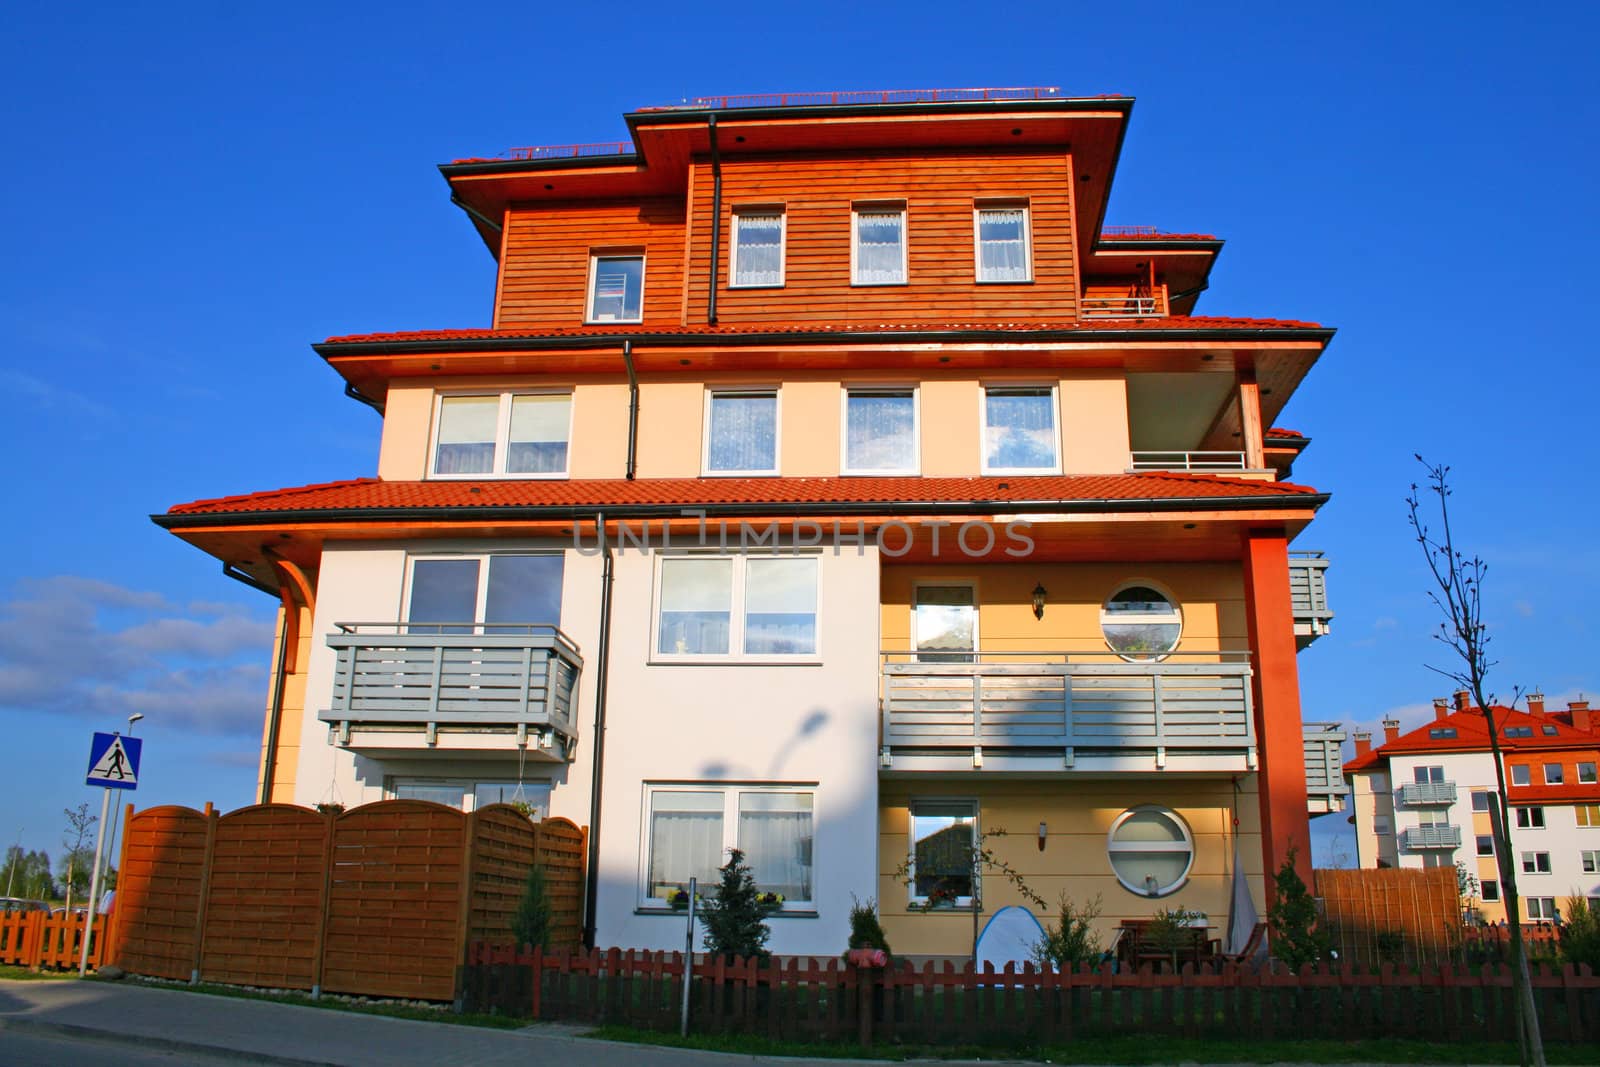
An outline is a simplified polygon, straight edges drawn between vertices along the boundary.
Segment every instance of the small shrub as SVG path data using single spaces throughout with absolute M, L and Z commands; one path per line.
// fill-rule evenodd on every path
M 1563 902 L 1563 922 L 1559 930 L 1560 955 L 1563 962 L 1574 964 L 1585 964 L 1600 973 L 1600 917 L 1583 897 L 1573 896 Z
M 849 914 L 850 932 L 847 944 L 848 949 L 875 949 L 883 951 L 886 955 L 891 952 L 876 911 L 876 900 L 870 897 L 865 901 L 858 900 L 852 895 L 852 907 Z
M 1053 967 L 1066 971 L 1082 964 L 1097 964 L 1103 959 L 1104 953 L 1101 940 L 1094 927 L 1094 920 L 1098 918 L 1102 909 L 1102 897 L 1098 894 L 1081 905 L 1076 905 L 1067 893 L 1062 893 L 1059 900 L 1059 917 L 1057 922 L 1047 927 L 1045 937 L 1033 946 L 1032 958 L 1040 967 Z
M 522 897 L 517 910 L 511 918 L 511 929 L 519 946 L 537 946 L 547 950 L 551 947 L 550 942 L 551 908 L 547 892 L 544 868 L 537 862 L 530 866 Z
M 1268 922 L 1271 935 L 1270 945 L 1273 956 L 1294 969 L 1325 957 L 1330 946 L 1330 936 L 1318 924 L 1315 901 L 1294 866 L 1297 849 L 1291 846 L 1276 876 L 1275 900 L 1268 910 Z
M 1158 910 L 1143 932 L 1141 940 L 1144 948 L 1169 954 L 1176 970 L 1180 953 L 1188 951 L 1196 942 L 1196 922 L 1202 918 L 1202 913 L 1181 907 Z
M 704 946 L 708 952 L 730 960 L 736 957 L 755 958 L 763 962 L 770 956 L 765 947 L 770 934 L 764 918 L 781 905 L 764 902 L 741 850 L 734 848 L 729 850 L 729 860 L 720 870 L 721 878 L 716 897 L 702 903 L 702 912 L 705 929 Z

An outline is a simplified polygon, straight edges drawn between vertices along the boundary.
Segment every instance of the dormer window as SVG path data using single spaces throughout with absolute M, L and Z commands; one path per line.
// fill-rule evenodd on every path
M 780 208 L 745 208 L 734 212 L 733 264 L 731 287 L 782 287 L 784 283 L 785 212 Z
M 644 255 L 596 255 L 591 257 L 590 293 L 586 321 L 591 323 L 620 322 L 642 322 L 642 292 L 644 268 Z

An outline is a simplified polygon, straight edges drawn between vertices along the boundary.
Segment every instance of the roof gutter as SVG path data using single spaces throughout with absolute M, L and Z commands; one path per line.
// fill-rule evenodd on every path
M 458 195 L 452 192 L 451 203 L 460 208 L 480 225 L 490 230 L 497 236 L 501 234 L 503 229 L 502 223 L 495 221 L 465 201 Z
M 1271 497 L 1193 497 L 1146 499 L 1031 500 L 792 502 L 687 503 L 616 505 L 607 510 L 612 519 L 675 518 L 704 515 L 709 518 L 844 516 L 908 516 L 989 513 L 1103 514 L 1134 511 L 1147 512 L 1285 510 L 1322 507 L 1331 497 L 1325 493 L 1301 493 Z M 369 523 L 437 519 L 493 521 L 514 520 L 578 521 L 595 515 L 595 504 L 565 505 L 386 507 L 160 514 L 150 516 L 152 522 L 165 529 L 296 523 Z

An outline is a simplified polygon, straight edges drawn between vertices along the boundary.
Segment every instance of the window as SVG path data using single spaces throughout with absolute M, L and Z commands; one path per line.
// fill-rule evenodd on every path
M 1563 766 L 1558 763 L 1544 763 L 1543 768 L 1544 783 L 1548 785 L 1559 785 L 1564 784 L 1564 775 Z
M 948 585 L 917 585 L 914 592 L 913 629 L 918 662 L 973 662 L 978 645 L 978 612 L 975 587 L 969 584 Z
M 1056 422 L 1056 395 L 1054 387 L 988 387 L 984 394 L 983 427 L 984 441 L 983 472 L 987 474 L 1008 473 L 1057 473 L 1059 469 L 1058 438 Z
M 1531 738 L 1533 735 L 1531 726 L 1507 726 L 1503 732 L 1503 736 L 1509 738 Z
M 1543 724 L 1541 727 L 1542 734 L 1546 736 L 1558 736 L 1559 732 L 1556 726 L 1548 724 Z
M 1498 880 L 1482 880 L 1480 884 L 1482 899 L 1486 902 L 1496 902 L 1500 900 L 1500 893 Z
M 1418 825 L 1422 828 L 1451 826 L 1447 811 L 1423 811 L 1418 813 Z
M 918 467 L 918 417 L 915 391 L 908 388 L 850 389 L 845 394 L 843 469 L 845 474 L 916 474 Z
M 570 393 L 507 394 L 439 397 L 432 474 L 436 477 L 495 475 L 563 476 L 567 473 L 572 401 Z
M 548 781 L 525 782 L 489 781 L 478 782 L 471 779 L 426 778 L 394 778 L 389 791 L 394 798 L 431 801 L 466 811 L 478 810 L 495 803 L 528 805 L 530 818 L 541 819 L 548 816 L 551 786 Z
M 642 289 L 644 270 L 644 257 L 640 255 L 606 256 L 591 256 L 591 274 L 590 297 L 586 322 L 642 322 Z
M 784 283 L 784 259 L 785 215 L 782 209 L 772 208 L 737 209 L 734 216 L 732 287 L 781 287 Z
M 707 425 L 704 464 L 705 474 L 778 474 L 778 395 L 775 389 L 761 390 L 711 391 L 707 398 Z
M 1520 807 L 1515 809 L 1515 823 L 1518 828 L 1545 828 L 1545 813 L 1542 807 L 1535 806 L 1533 807 Z
M 406 619 L 409 633 L 470 633 L 480 629 L 496 632 L 519 632 L 515 627 L 536 624 L 560 625 L 564 557 L 559 554 L 508 554 L 418 558 L 412 560 Z
M 995 204 L 987 206 L 978 206 L 975 210 L 976 278 L 979 283 L 1000 282 L 1026 282 L 1031 280 L 1031 266 L 1028 206 L 1020 204 Z
M 728 850 L 736 847 L 744 853 L 759 890 L 783 895 L 785 907 L 810 906 L 813 896 L 814 791 L 809 788 L 770 786 L 647 786 L 648 820 L 643 897 L 645 906 L 666 906 L 668 893 L 687 888 L 691 877 L 698 879 L 702 894 L 715 888 Z
M 973 906 L 975 894 L 973 850 L 978 846 L 977 803 L 969 800 L 929 800 L 911 802 L 909 815 L 912 846 L 910 858 L 911 871 L 910 898 L 912 903 L 923 904 L 938 900 L 948 901 L 956 906 Z
M 1375 834 L 1384 835 L 1389 834 L 1389 824 L 1387 819 L 1382 817 L 1374 817 L 1373 824 L 1373 830 Z
M 688 555 L 659 557 L 655 648 L 660 658 L 811 657 L 817 653 L 818 556 L 729 557 Z
M 1457 728 L 1452 726 L 1450 727 L 1434 727 L 1429 729 L 1429 737 L 1433 739 L 1455 739 L 1458 735 Z
M 1419 784 L 1436 783 L 1441 783 L 1445 781 L 1443 766 L 1415 766 L 1414 771 L 1414 781 Z
M 876 205 L 857 207 L 854 212 L 854 237 L 852 245 L 852 278 L 855 285 L 887 285 L 904 284 L 907 280 L 906 214 L 903 206 Z
M 1521 865 L 1523 873 L 1550 873 L 1551 869 L 1549 852 L 1539 851 L 1526 851 L 1521 853 Z
M 1558 916 L 1554 897 L 1527 897 L 1523 899 L 1525 907 L 1525 916 L 1528 921 L 1555 921 Z
M 1597 776 L 1597 764 L 1593 762 L 1578 762 L 1577 767 L 1577 779 L 1580 784 L 1594 784 L 1598 781 Z
M 1489 793 L 1486 791 L 1473 791 L 1471 794 L 1471 807 L 1474 812 L 1487 812 L 1490 810 L 1489 799 Z
M 1583 850 L 1580 854 L 1582 869 L 1584 873 L 1600 873 L 1600 850 Z
M 1423 852 L 1421 856 L 1421 864 L 1424 869 L 1436 868 L 1445 866 L 1447 857 L 1444 853 L 1436 851 Z
M 1181 616 L 1176 606 L 1159 591 L 1144 585 L 1130 585 L 1114 593 L 1105 603 L 1101 612 L 1101 629 L 1107 645 L 1125 659 L 1137 661 L 1158 661 L 1176 647 L 1181 633 Z
M 1482 856 L 1494 856 L 1494 851 L 1493 836 L 1488 834 L 1476 835 L 1476 841 L 1477 855 Z
M 1121 884 L 1132 892 L 1151 897 L 1166 895 L 1180 888 L 1185 882 L 1194 858 L 1194 846 L 1188 827 L 1175 811 L 1155 806 L 1142 806 L 1125 811 L 1113 825 L 1108 838 L 1108 852 L 1113 870 Z
M 1519 764 L 1510 766 L 1511 776 L 1511 784 L 1517 786 L 1526 786 L 1531 784 L 1531 771 L 1528 765 Z
M 1600 805 L 1592 804 L 1580 804 L 1575 806 L 1576 825 L 1580 827 L 1600 827 Z

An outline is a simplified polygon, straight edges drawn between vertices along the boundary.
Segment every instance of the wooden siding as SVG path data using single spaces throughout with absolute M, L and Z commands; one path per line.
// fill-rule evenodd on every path
M 1059 321 L 1076 315 L 1077 290 L 1069 155 L 1059 151 L 1006 154 L 954 152 L 891 156 L 770 157 L 723 162 L 723 216 L 718 313 L 720 323 L 835 321 L 852 323 L 968 321 Z M 1032 283 L 980 284 L 975 281 L 973 210 L 977 200 L 1020 200 L 1031 206 Z M 871 201 L 905 201 L 907 210 L 908 283 L 904 285 L 851 286 L 851 205 Z M 782 203 L 786 214 L 785 285 L 781 288 L 729 289 L 731 218 L 738 206 Z M 691 220 L 695 239 L 688 256 L 688 321 L 698 323 L 706 318 L 713 185 L 708 160 L 695 161 Z
M 644 324 L 679 324 L 681 317 L 684 205 L 680 199 L 659 198 L 635 202 L 566 202 L 517 207 L 508 212 L 495 319 L 496 328 L 582 325 L 585 315 L 591 252 L 642 252 L 646 258 L 644 285 Z

